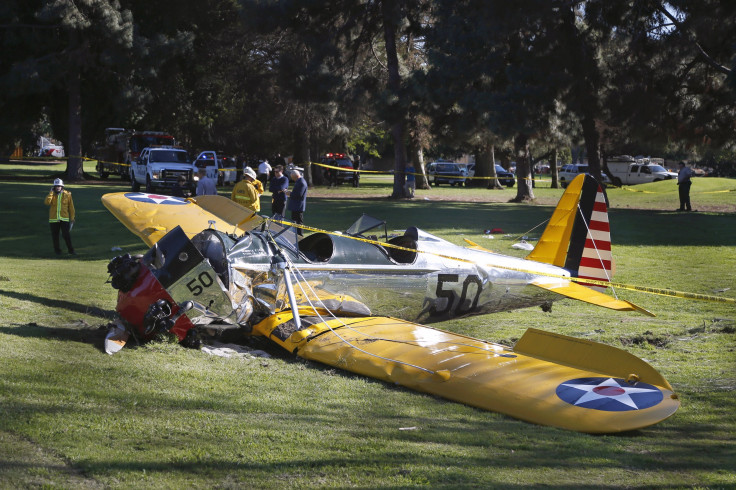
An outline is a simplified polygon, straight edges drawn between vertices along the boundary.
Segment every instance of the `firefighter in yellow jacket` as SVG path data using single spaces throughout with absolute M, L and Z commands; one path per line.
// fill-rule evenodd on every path
M 49 220 L 54 249 L 57 255 L 61 254 L 59 235 L 60 230 L 64 239 L 69 254 L 76 255 L 71 240 L 70 231 L 75 219 L 75 210 L 71 192 L 64 190 L 64 185 L 62 180 L 58 178 L 54 180 L 53 186 L 46 198 L 45 203 L 49 208 Z
M 241 205 L 257 213 L 260 211 L 260 196 L 263 192 L 263 187 L 256 177 L 255 171 L 249 167 L 245 167 L 243 174 L 243 179 L 234 186 L 231 196 L 231 199 Z

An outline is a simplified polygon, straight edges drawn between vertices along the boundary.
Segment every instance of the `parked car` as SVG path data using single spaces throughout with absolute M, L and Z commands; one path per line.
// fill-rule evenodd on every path
M 437 186 L 441 183 L 448 183 L 452 186 L 465 184 L 468 176 L 468 169 L 466 165 L 451 162 L 437 161 L 435 162 L 431 162 L 427 167 L 427 174 L 428 180 L 432 181 L 433 185 Z
M 558 178 L 561 186 L 564 188 L 576 177 L 580 174 L 588 173 L 589 168 L 587 164 L 570 164 L 563 166 L 559 173 Z M 611 185 L 611 181 L 605 173 L 602 173 L 603 183 Z
M 514 174 L 506 170 L 505 170 L 501 165 L 497 164 L 495 165 L 497 177 L 500 184 L 510 188 L 515 185 L 515 178 Z M 476 163 L 471 163 L 466 165 L 468 182 L 475 176 L 475 171 Z M 467 180 L 466 185 L 467 187 Z
M 504 185 L 509 188 L 513 187 L 515 183 L 515 177 L 513 173 L 504 169 L 501 165 L 497 164 L 496 163 L 495 167 L 498 180 L 501 185 Z
M 325 169 L 324 175 L 325 179 L 328 183 L 332 183 L 333 181 L 338 184 L 343 183 L 350 183 L 357 187 L 358 185 L 360 174 L 352 171 L 343 171 L 331 169 Z M 351 159 L 346 155 L 342 153 L 328 153 L 322 158 L 322 162 L 331 166 L 352 170 L 354 169 L 354 165 Z M 333 172 L 336 172 L 336 179 L 332 179 Z

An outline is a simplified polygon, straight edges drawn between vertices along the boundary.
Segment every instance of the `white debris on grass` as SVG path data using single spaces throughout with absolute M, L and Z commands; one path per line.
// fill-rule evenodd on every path
M 217 342 L 213 342 L 212 344 L 203 344 L 201 348 L 202 351 L 208 354 L 228 358 L 234 357 L 241 358 L 249 358 L 258 357 L 269 358 L 272 356 L 264 351 L 237 344 L 225 344 Z
M 534 245 L 530 244 L 524 240 L 521 240 L 521 241 L 512 245 L 511 248 L 524 250 L 528 250 L 530 251 L 534 249 Z

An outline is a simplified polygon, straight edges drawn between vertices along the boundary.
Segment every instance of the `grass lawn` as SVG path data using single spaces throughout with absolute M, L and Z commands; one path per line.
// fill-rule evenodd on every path
M 124 252 L 141 253 L 146 247 L 99 203 L 103 193 L 128 190 L 115 176 L 102 183 L 71 185 L 78 216 L 72 235 L 79 256 L 56 258 L 51 247 L 44 198 L 55 172 L 63 172 L 63 165 L 0 164 L 0 347 L 0 488 L 55 487 L 65 488 L 130 487 L 170 488 L 395 487 L 427 486 L 464 487 L 736 487 L 736 308 L 732 305 L 625 291 L 617 294 L 656 313 L 657 317 L 614 312 L 568 300 L 557 302 L 549 314 L 535 308 L 446 322 L 437 327 L 510 345 L 530 326 L 610 344 L 647 360 L 667 378 L 683 401 L 676 415 L 653 427 L 622 435 L 594 436 L 529 424 L 298 359 L 257 338 L 252 344 L 269 352 L 272 358 L 219 358 L 168 343 L 153 343 L 108 356 L 100 350 L 105 326 L 113 317 L 117 293 L 106 283 L 108 260 Z M 617 282 L 736 298 L 736 180 L 704 178 L 694 181 L 691 196 L 696 213 L 676 213 L 677 189 L 672 181 L 608 190 Z M 538 183 L 534 204 L 508 204 L 516 189 L 436 188 L 418 191 L 416 200 L 390 200 L 391 177 L 364 177 L 359 188 L 311 188 L 305 220 L 309 226 L 342 231 L 363 212 L 388 219 L 389 230 L 415 225 L 460 245 L 466 237 L 496 251 L 523 256 L 504 235 L 538 237 L 562 191 Z M 490 240 L 483 232 L 491 227 L 505 230 Z M 263 197 L 263 214 L 270 212 L 269 198 Z

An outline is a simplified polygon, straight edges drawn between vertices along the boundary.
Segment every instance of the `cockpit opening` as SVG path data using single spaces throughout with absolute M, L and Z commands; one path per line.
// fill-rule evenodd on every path
M 334 245 L 333 241 L 329 235 L 324 233 L 315 233 L 304 238 L 299 241 L 299 251 L 311 262 L 328 262 L 334 253 Z

